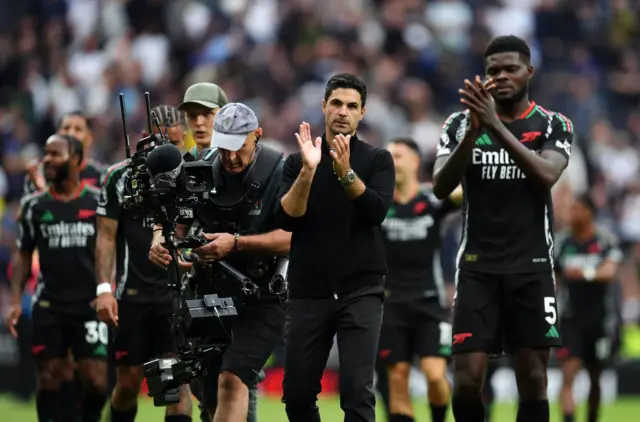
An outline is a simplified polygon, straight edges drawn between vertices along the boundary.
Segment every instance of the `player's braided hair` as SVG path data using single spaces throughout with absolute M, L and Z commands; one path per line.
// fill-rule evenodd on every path
M 71 135 L 56 135 L 58 138 L 63 139 L 67 144 L 70 157 L 71 156 L 78 156 L 79 160 L 78 162 L 82 164 L 84 157 L 84 150 L 83 143 L 77 138 Z
M 158 117 L 161 127 L 167 126 L 171 126 L 179 124 L 186 130 L 187 128 L 187 124 L 185 114 L 180 111 L 176 108 L 168 105 L 158 105 L 151 110 Z
M 530 62 L 531 54 L 530 48 L 524 40 L 514 35 L 508 35 L 506 36 L 500 36 L 493 39 L 486 48 L 484 55 L 485 59 L 493 54 L 509 52 L 517 52 L 526 62 Z

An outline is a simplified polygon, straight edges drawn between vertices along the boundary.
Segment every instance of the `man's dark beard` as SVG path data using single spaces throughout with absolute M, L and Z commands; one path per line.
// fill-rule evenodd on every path
M 62 164 L 58 167 L 56 168 L 55 175 L 53 178 L 46 178 L 48 182 L 56 183 L 60 183 L 67 179 L 69 175 L 70 164 L 67 160 L 66 162 Z
M 512 106 L 522 100 L 528 92 L 529 88 L 529 81 L 526 81 L 522 88 L 509 97 L 507 98 L 494 98 L 497 104 L 501 106 L 506 108 Z

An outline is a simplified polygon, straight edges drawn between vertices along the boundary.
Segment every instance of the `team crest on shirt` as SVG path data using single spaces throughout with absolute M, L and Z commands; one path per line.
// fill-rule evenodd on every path
M 421 214 L 427 209 L 428 205 L 426 201 L 422 201 L 418 202 L 414 205 L 413 210 L 414 214 L 418 215 Z

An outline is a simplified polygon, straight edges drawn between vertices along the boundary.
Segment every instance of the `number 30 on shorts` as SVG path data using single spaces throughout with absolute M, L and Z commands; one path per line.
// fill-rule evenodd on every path
M 544 297 L 544 311 L 546 315 L 545 320 L 550 325 L 554 325 L 557 321 L 556 298 L 554 297 Z
M 86 333 L 85 338 L 88 344 L 95 344 L 99 342 L 104 345 L 108 345 L 108 328 L 105 322 L 98 321 L 86 321 L 85 324 Z

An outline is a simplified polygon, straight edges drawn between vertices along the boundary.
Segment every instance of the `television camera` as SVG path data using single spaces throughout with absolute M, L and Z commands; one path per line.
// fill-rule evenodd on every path
M 202 264 L 198 262 L 197 254 L 180 255 L 181 259 L 191 261 L 200 267 L 207 267 L 224 279 L 226 285 L 235 286 L 230 297 L 221 297 L 215 292 L 205 292 L 193 273 L 181 277 L 178 263 L 179 251 L 195 249 L 206 244 L 207 240 L 202 236 L 192 235 L 180 238 L 176 236 L 176 227 L 179 222 L 193 219 L 195 206 L 208 202 L 221 206 L 213 208 L 221 210 L 217 218 L 229 219 L 229 226 L 233 226 L 231 219 L 239 203 L 250 204 L 252 198 L 230 205 L 218 204 L 214 197 L 216 193 L 212 161 L 191 159 L 191 155 L 183 156 L 177 148 L 170 143 L 166 135 L 171 124 L 169 115 L 165 120 L 165 132 L 160 126 L 159 118 L 151 111 L 149 93 L 145 92 L 147 113 L 148 135 L 137 141 L 135 153 L 131 154 L 124 97 L 120 93 L 120 103 L 127 161 L 125 179 L 124 208 L 133 211 L 137 218 L 152 217 L 155 224 L 162 225 L 164 244 L 172 258 L 168 272 L 169 284 L 174 290 L 174 311 L 172 321 L 175 354 L 171 357 L 160 357 L 144 364 L 144 372 L 150 396 L 154 398 L 154 405 L 163 406 L 179 402 L 179 386 L 204 373 L 204 360 L 212 353 L 220 353 L 232 340 L 232 328 L 238 315 L 234 300 L 242 302 L 243 298 L 259 296 L 260 290 L 254 282 L 231 265 L 224 261 Z M 286 293 L 286 272 L 289 261 L 285 259 L 278 262 L 269 290 L 277 296 Z M 152 121 L 155 125 L 158 133 L 153 133 Z

